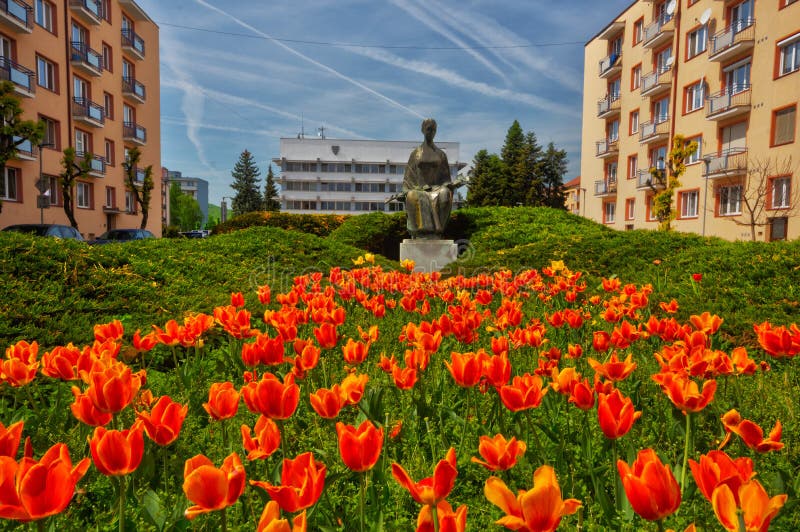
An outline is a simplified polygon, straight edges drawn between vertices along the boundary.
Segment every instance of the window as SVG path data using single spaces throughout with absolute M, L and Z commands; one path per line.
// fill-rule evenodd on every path
M 659 73 L 665 72 L 665 71 L 670 69 L 672 65 L 672 52 L 671 47 L 668 47 L 656 54 L 656 71 Z
M 609 142 L 616 142 L 619 137 L 619 120 L 615 120 L 608 123 L 607 130 L 607 137 Z
M 635 198 L 626 198 L 625 213 L 625 220 L 633 220 L 635 216 Z
M 771 198 L 770 207 L 773 209 L 784 209 L 790 207 L 790 183 L 791 179 L 788 175 L 783 177 L 776 177 L 771 180 Z
M 785 75 L 800 70 L 800 33 L 792 36 L 777 43 L 779 51 L 779 75 Z
M 608 83 L 608 95 L 610 96 L 610 100 L 613 101 L 619 98 L 620 94 L 621 82 L 621 78 L 616 78 Z
M 615 210 L 616 204 L 613 202 L 605 202 L 603 205 L 603 222 L 608 224 L 615 222 Z
M 18 170 L 14 168 L 5 167 L 3 174 L 0 177 L 0 199 L 11 201 L 18 201 Z
M 622 41 L 623 39 L 621 34 L 620 36 L 611 41 L 610 40 L 609 49 L 610 55 L 615 56 L 620 56 L 622 49 Z
M 633 155 L 628 157 L 628 179 L 633 179 L 637 178 L 638 170 L 638 155 Z
M 123 121 L 127 124 L 131 124 L 135 123 L 135 110 L 130 105 L 123 104 Z
M 104 91 L 104 102 L 103 100 L 104 114 L 105 118 L 109 120 L 113 120 L 114 112 L 113 113 L 114 107 L 114 102 L 113 95 Z
M 719 216 L 729 216 L 741 214 L 741 199 L 742 185 L 734 185 L 732 186 L 723 186 L 719 187 L 719 208 L 718 210 Z
M 644 22 L 643 17 L 634 22 L 633 29 L 633 44 L 635 45 L 641 42 L 643 38 Z
M 106 191 L 105 207 L 112 209 L 116 207 L 115 188 L 107 186 Z
M 687 59 L 690 59 L 706 51 L 708 40 L 708 26 L 706 24 L 687 34 Z
M 665 165 L 666 153 L 667 149 L 666 146 L 661 146 L 650 150 L 649 156 L 649 163 L 651 168 L 656 168 L 660 170 L 665 169 Z
M 651 195 L 647 197 L 646 204 L 647 208 L 646 209 L 646 217 L 647 221 L 658 221 L 658 220 L 654 213 L 655 211 L 655 195 Z
M 631 90 L 635 90 L 640 88 L 641 82 L 641 63 L 632 68 L 631 75 Z
M 608 184 L 611 185 L 616 183 L 617 179 L 617 168 L 618 166 L 616 161 L 608 163 L 605 167 L 605 176 Z
M 90 135 L 87 133 L 76 128 L 75 133 L 75 150 L 77 154 L 82 155 L 91 152 L 91 148 Z
M 40 56 L 37 56 L 37 81 L 38 85 L 53 92 L 57 91 L 56 81 L 57 79 L 55 64 Z
M 58 151 L 60 151 L 60 126 L 59 122 L 50 118 L 40 115 L 39 114 L 39 119 L 44 125 L 44 135 L 42 141 L 42 145 L 49 145 L 48 148 Z
M 685 88 L 685 113 L 689 113 L 704 108 L 705 90 L 705 86 L 702 80 Z
M 113 54 L 111 46 L 103 42 L 102 47 L 102 67 L 109 72 L 113 72 Z
M 639 132 L 639 111 L 635 110 L 630 113 L 629 118 L 629 135 L 633 135 Z
M 667 96 L 659 100 L 654 103 L 653 108 L 652 118 L 654 123 L 659 124 L 668 120 L 669 114 L 670 97 Z
M 104 150 L 105 156 L 105 161 L 107 165 L 114 166 L 114 142 L 106 138 L 104 144 L 105 152 Z
M 132 191 L 125 191 L 125 212 L 132 214 L 136 212 L 136 204 L 133 195 Z
M 122 62 L 122 76 L 124 80 L 130 80 L 135 79 L 135 70 L 133 64 L 128 61 L 123 59 Z
M 53 14 L 54 12 L 54 7 L 52 3 L 46 0 L 36 0 L 34 4 L 35 18 L 35 22 L 40 26 L 52 33 L 54 33 L 54 26 L 53 22 L 54 18 Z
M 102 16 L 105 21 L 111 23 L 111 4 L 110 0 L 102 0 L 101 4 L 102 8 Z
M 686 160 L 686 164 L 693 164 L 701 161 L 702 157 L 702 136 L 692 137 L 686 140 L 693 141 L 697 143 L 697 147 L 694 152 L 691 153 Z
M 728 93 L 735 94 L 750 89 L 750 77 L 751 63 L 749 58 L 743 62 L 740 62 L 728 67 L 724 71 L 725 83 L 725 87 Z
M 49 189 L 46 193 L 49 197 L 49 202 L 51 206 L 58 206 L 62 205 L 62 201 L 61 186 L 59 182 L 59 178 L 56 176 L 44 176 L 48 181 L 49 185 Z
M 76 201 L 77 207 L 82 208 L 87 208 L 87 209 L 91 207 L 91 186 L 89 183 L 81 182 L 76 182 Z
M 698 190 L 693 190 L 691 191 L 681 192 L 679 196 L 680 210 L 680 218 L 694 218 L 698 216 Z
M 773 120 L 772 145 L 775 146 L 794 142 L 796 125 L 797 108 L 794 104 L 793 106 L 777 110 L 773 112 Z

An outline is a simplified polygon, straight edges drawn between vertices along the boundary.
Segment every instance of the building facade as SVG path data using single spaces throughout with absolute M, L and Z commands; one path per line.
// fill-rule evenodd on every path
M 280 187 L 281 210 L 288 212 L 328 214 L 360 214 L 373 211 L 397 212 L 403 210 L 403 203 L 395 200 L 387 202 L 392 196 L 401 192 L 404 172 L 411 152 L 420 145 L 419 141 L 378 141 L 299 137 L 301 138 L 280 138 L 280 157 L 272 160 L 280 169 L 280 176 L 275 180 Z M 451 170 L 451 179 L 456 179 L 457 172 L 466 165 L 459 160 L 459 142 L 436 142 L 436 146 L 446 152 Z
M 41 146 L 21 145 L 17 157 L 8 161 L 4 175 L 0 177 L 0 196 L 3 200 L 0 227 L 18 223 L 69 223 L 63 208 L 63 200 L 57 177 L 63 171 L 61 162 L 65 148 L 74 148 L 78 158 L 90 161 L 91 171 L 86 178 L 78 180 L 72 193 L 78 228 L 88 240 L 109 229 L 140 227 L 141 214 L 131 192 L 125 185 L 123 165 L 128 149 L 139 147 L 141 169 L 152 164 L 155 185 L 147 230 L 161 235 L 160 160 L 159 42 L 157 26 L 134 0 L 9 0 L 0 2 L 0 79 L 11 80 L 22 103 L 23 119 L 44 121 L 45 135 Z M 39 209 L 40 189 L 50 208 Z M 143 169 L 136 175 L 143 180 Z
M 579 176 L 563 184 L 563 189 L 565 200 L 565 209 L 569 212 L 576 215 L 582 215 L 581 204 L 581 198 L 584 191 L 581 187 L 581 178 Z
M 180 187 L 182 193 L 188 195 L 197 201 L 203 214 L 202 225 L 204 227 L 208 220 L 209 200 L 208 194 L 209 184 L 207 180 L 195 177 L 184 177 L 180 171 L 172 171 L 162 168 L 164 178 L 167 182 L 166 189 L 166 196 L 163 200 L 164 203 L 169 204 L 169 186 L 173 183 L 177 183 Z
M 585 194 L 584 215 L 618 229 L 657 228 L 658 222 L 652 215 L 653 196 L 665 187 L 662 179 L 652 176 L 651 169 L 662 170 L 676 134 L 698 142 L 698 148 L 686 161 L 686 170 L 673 197 L 674 229 L 730 239 L 774 240 L 800 237 L 800 198 L 798 182 L 800 147 L 797 137 L 800 90 L 800 0 L 636 0 L 585 45 L 585 59 L 581 175 Z

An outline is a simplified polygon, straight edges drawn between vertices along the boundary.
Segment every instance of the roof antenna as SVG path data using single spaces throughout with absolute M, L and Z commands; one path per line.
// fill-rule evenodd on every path
M 323 125 L 322 127 L 317 128 L 318 133 L 318 137 L 324 140 L 325 138 L 325 132 L 324 134 L 325 129 Z
M 304 122 L 303 113 L 301 113 L 301 130 L 299 134 L 298 132 L 297 139 L 302 141 L 305 137 L 304 132 Z

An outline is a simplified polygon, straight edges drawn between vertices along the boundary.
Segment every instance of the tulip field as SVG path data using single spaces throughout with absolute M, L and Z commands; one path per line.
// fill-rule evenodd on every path
M 797 389 L 796 355 L 800 352 L 800 329 L 794 323 L 752 323 L 757 345 L 737 346 L 717 334 L 725 318 L 705 311 L 678 321 L 681 299 L 663 300 L 656 288 L 613 277 L 591 286 L 577 266 L 556 261 L 540 269 L 490 271 L 470 276 L 415 273 L 413 262 L 394 268 L 377 265 L 369 253 L 344 266 L 296 275 L 284 289 L 245 286 L 205 314 L 188 308 L 181 318 L 130 331 L 118 319 L 94 325 L 92 344 L 42 345 L 33 337 L 6 346 L 0 369 L 0 527 L 46 530 L 415 530 L 445 532 L 488 529 L 533 530 L 798 530 L 796 497 L 800 489 L 796 440 L 796 401 L 774 401 L 773 389 Z M 691 287 L 708 281 L 701 274 L 689 272 Z

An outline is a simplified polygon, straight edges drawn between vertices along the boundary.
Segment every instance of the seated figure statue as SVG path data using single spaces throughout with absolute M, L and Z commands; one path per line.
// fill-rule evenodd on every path
M 452 206 L 453 190 L 464 184 L 460 181 L 451 181 L 447 155 L 433 143 L 437 128 L 436 120 L 429 118 L 422 122 L 421 130 L 424 135 L 424 142 L 411 153 L 405 170 L 402 195 L 405 200 L 405 209 L 407 213 L 407 226 L 412 238 L 441 238 L 449 218 Z

